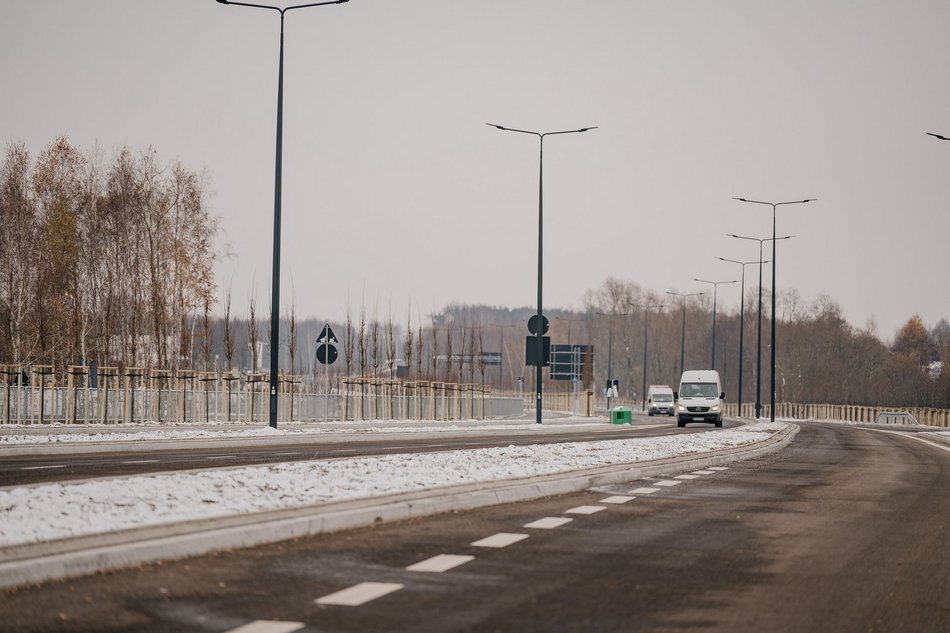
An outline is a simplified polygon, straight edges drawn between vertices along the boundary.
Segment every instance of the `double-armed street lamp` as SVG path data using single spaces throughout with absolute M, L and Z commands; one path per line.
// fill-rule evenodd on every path
M 666 293 L 675 296 L 682 297 L 682 321 L 681 344 L 680 375 L 684 372 L 685 347 L 685 328 L 686 306 L 686 298 L 694 296 L 701 296 L 705 293 L 700 292 L 696 293 L 679 293 L 671 291 L 667 291 Z
M 732 198 L 738 201 L 748 203 L 771 206 L 773 210 L 773 221 L 772 244 L 773 248 L 772 259 L 772 311 L 771 318 L 772 322 L 771 335 L 771 352 L 770 420 L 774 422 L 775 418 L 775 395 L 776 391 L 775 380 L 776 358 L 776 299 L 777 295 L 776 280 L 777 257 L 776 246 L 776 211 L 778 206 L 809 203 L 817 199 L 808 199 L 775 203 L 739 198 Z
M 711 369 L 715 369 L 716 351 L 716 315 L 717 297 L 718 285 L 736 283 L 738 280 L 718 281 L 712 281 L 695 278 L 692 279 L 698 282 L 712 285 L 714 289 L 714 302 L 713 309 L 712 332 L 712 350 Z
M 760 238 L 730 234 L 726 236 L 744 240 L 754 241 L 759 243 L 759 271 L 758 294 L 757 327 L 756 379 L 756 390 L 755 417 L 758 419 L 761 413 L 761 356 L 762 340 L 761 336 L 762 296 L 762 266 L 765 262 L 763 260 L 763 242 L 789 239 L 795 236 L 789 235 L 776 238 Z
M 947 137 L 939 134 L 927 132 L 926 134 L 934 137 L 940 140 L 949 141 L 950 141 L 950 137 Z
M 646 411 L 647 358 L 648 340 L 648 320 L 650 310 L 665 307 L 665 304 L 633 304 L 644 310 L 644 327 L 643 350 L 643 371 L 641 396 L 642 404 L 642 410 Z
M 768 263 L 768 261 L 762 262 L 761 260 L 745 262 L 721 257 L 718 257 L 719 260 L 740 265 L 742 270 L 741 277 L 740 306 L 740 332 L 739 351 L 738 374 L 738 409 L 741 418 L 743 399 L 743 374 L 744 340 L 744 291 L 745 265 L 759 264 Z M 761 301 L 761 278 L 760 281 L 760 291 L 759 295 Z
M 225 0 L 216 0 L 222 4 L 258 8 L 276 11 L 280 14 L 280 28 L 276 136 L 273 248 L 270 347 L 269 410 L 269 423 L 272 428 L 277 428 L 279 379 L 278 372 L 278 364 L 280 346 L 279 329 L 280 263 L 282 160 L 283 93 L 284 41 L 284 16 L 287 11 L 311 7 L 346 3 L 349 0 L 336 0 L 303 4 L 281 8 L 274 6 Z
M 543 144 L 545 136 L 568 134 L 585 132 L 596 128 L 596 126 L 587 127 L 578 129 L 549 132 L 540 132 L 510 128 L 492 123 L 486 124 L 500 130 L 532 135 L 539 138 L 539 190 L 538 221 L 538 259 L 537 268 L 538 272 L 537 291 L 537 330 L 535 334 L 537 343 L 536 368 L 536 424 L 542 424 L 542 380 L 544 359 L 543 350 L 543 337 L 544 333 L 542 307 L 543 221 Z

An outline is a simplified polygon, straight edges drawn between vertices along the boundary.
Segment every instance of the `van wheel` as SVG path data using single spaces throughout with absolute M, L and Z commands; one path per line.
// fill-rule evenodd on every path
M 648 412 L 648 416 L 651 417 L 655 416 L 654 415 L 654 413 L 652 410 Z
M 686 426 L 686 422 L 684 420 L 678 419 L 677 421 L 677 425 L 679 428 L 683 428 Z
M 720 428 L 723 426 L 723 423 L 721 418 L 720 418 L 715 421 L 715 427 Z

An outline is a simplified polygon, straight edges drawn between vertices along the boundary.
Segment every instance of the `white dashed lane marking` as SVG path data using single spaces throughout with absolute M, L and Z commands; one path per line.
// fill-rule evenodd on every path
M 566 517 L 546 517 L 541 519 L 540 519 L 524 525 L 525 528 L 544 529 L 554 529 L 574 520 Z
M 709 470 L 716 471 L 723 471 L 728 470 L 728 467 L 716 466 L 712 467 L 710 467 Z
M 663 487 L 672 487 L 678 485 L 683 482 L 676 480 L 662 480 L 654 482 L 653 481 L 653 485 Z
M 52 469 L 65 468 L 65 464 L 60 464 L 56 465 L 32 466 L 22 467 L 21 470 L 37 470 Z
M 618 504 L 622 504 L 630 501 L 636 498 L 635 497 L 622 495 L 616 495 L 600 500 L 601 503 Z
M 459 566 L 472 560 L 474 560 L 474 556 L 468 555 L 450 555 L 442 554 L 406 567 L 406 571 L 427 572 L 441 573 Z
M 715 474 L 716 471 L 710 470 L 697 470 L 699 471 L 695 471 L 691 474 L 698 475 L 708 475 Z
M 345 589 L 314 600 L 317 605 L 359 606 L 404 588 L 402 584 L 392 583 L 364 582 Z
M 691 474 L 682 474 L 674 477 L 674 479 L 683 480 L 691 480 L 699 478 L 699 475 Z
M 530 537 L 526 534 L 504 533 L 498 533 L 472 543 L 470 545 L 477 547 L 502 548 Z
M 304 623 L 295 622 L 258 620 L 234 629 L 229 630 L 225 633 L 291 633 L 299 630 L 305 627 Z
M 607 509 L 603 506 L 591 506 L 583 505 L 585 506 L 580 506 L 567 510 L 566 513 L 571 514 L 576 514 L 589 515 Z
M 659 492 L 660 488 L 642 487 L 641 488 L 637 488 L 629 491 L 630 494 L 645 494 L 643 495 L 653 494 Z

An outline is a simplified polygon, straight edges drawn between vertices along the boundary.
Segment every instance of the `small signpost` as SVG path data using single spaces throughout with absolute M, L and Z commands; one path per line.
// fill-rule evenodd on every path
M 325 421 L 328 421 L 329 415 L 329 392 L 330 388 L 328 372 L 329 370 L 329 365 L 333 364 L 338 358 L 338 351 L 334 344 L 340 343 L 327 322 L 317 340 L 318 346 L 316 352 L 316 358 L 325 368 L 326 389 L 325 402 Z

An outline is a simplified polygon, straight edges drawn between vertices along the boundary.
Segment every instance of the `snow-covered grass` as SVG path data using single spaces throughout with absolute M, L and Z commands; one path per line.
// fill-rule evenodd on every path
M 6 446 L 81 443 L 122 442 L 139 442 L 165 440 L 298 437 L 310 435 L 345 434 L 418 433 L 449 432 L 453 433 L 505 431 L 523 430 L 527 432 L 562 430 L 566 428 L 589 427 L 593 425 L 603 426 L 605 420 L 596 418 L 563 418 L 540 426 L 523 420 L 489 424 L 476 420 L 448 422 L 425 421 L 419 422 L 396 421 L 381 423 L 377 421 L 369 423 L 336 423 L 316 425 L 286 425 L 276 429 L 266 426 L 247 427 L 167 428 L 158 429 L 151 425 L 132 428 L 120 428 L 104 430 L 100 427 L 73 427 L 62 425 L 49 429 L 17 426 L 0 429 L 0 447 Z
M 191 520 L 289 508 L 459 484 L 514 479 L 623 463 L 640 462 L 734 447 L 753 442 L 784 428 L 785 424 L 760 423 L 740 428 L 712 432 L 623 440 L 547 444 L 319 461 L 280 463 L 272 465 L 134 476 L 74 483 L 45 484 L 0 490 L 0 546 L 5 546 Z

